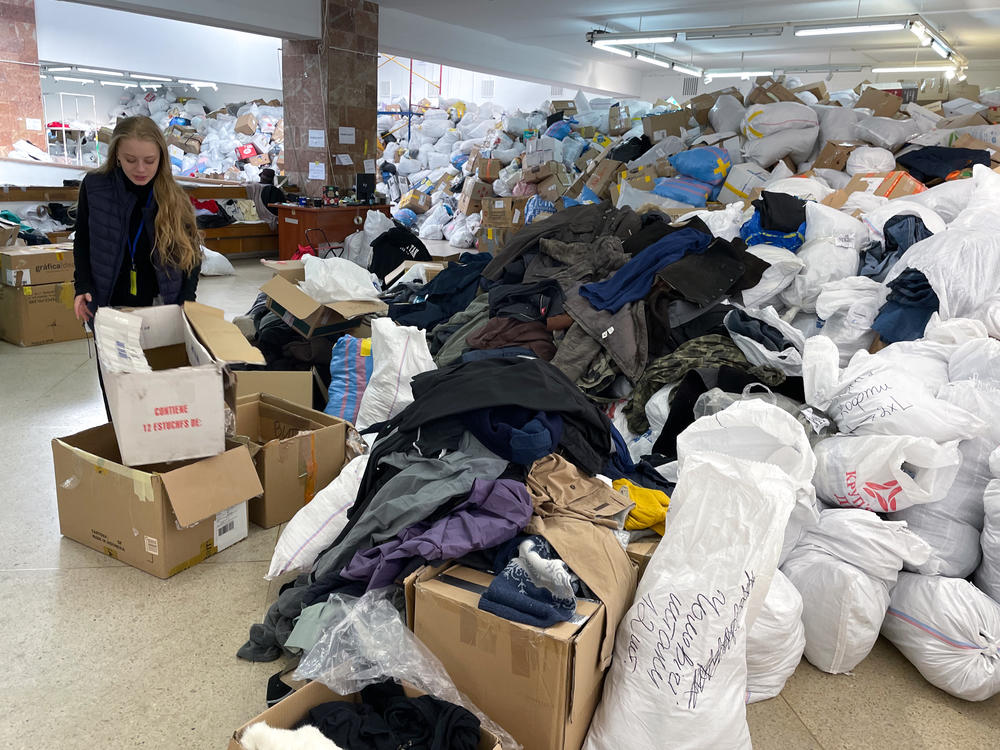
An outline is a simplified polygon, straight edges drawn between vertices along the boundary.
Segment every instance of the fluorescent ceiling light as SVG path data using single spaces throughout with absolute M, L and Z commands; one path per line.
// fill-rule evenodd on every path
M 784 26 L 772 26 L 738 27 L 740 26 L 692 30 L 684 32 L 686 41 L 734 38 L 763 37 L 781 36 L 784 31 Z
M 125 88 L 131 88 L 136 86 L 136 84 L 131 82 L 119 81 L 107 81 L 101 80 L 99 82 L 101 86 L 113 86 Z
M 671 69 L 674 65 L 670 62 L 642 52 L 638 52 L 635 56 L 639 59 L 662 68 Z
M 951 69 L 944 72 L 944 76 L 947 80 L 951 80 L 955 78 L 956 74 L 955 69 Z
M 186 84 L 191 86 L 195 88 L 210 87 L 217 90 L 217 86 L 215 83 L 209 82 L 191 80 L 179 79 L 178 83 L 182 84 Z
M 680 73 L 687 75 L 696 77 L 701 76 L 703 71 L 697 68 L 687 66 L 677 63 L 673 63 L 673 70 Z
M 903 30 L 905 27 L 902 22 L 891 23 L 863 24 L 838 26 L 795 28 L 795 36 L 800 37 L 845 34 L 879 32 Z
M 615 46 L 607 46 L 601 45 L 595 42 L 594 46 L 604 51 L 626 57 L 633 58 L 633 52 L 628 50 L 619 48 Z
M 954 71 L 954 66 L 934 65 L 925 65 L 921 66 L 904 66 L 872 67 L 872 73 L 897 73 L 920 72 L 937 72 Z
M 139 83 L 139 87 L 145 90 L 148 90 L 161 88 L 161 84 L 155 83 Z
M 167 77 L 162 77 L 150 75 L 142 75 L 131 73 L 130 72 L 129 76 L 134 79 L 140 79 L 146 81 L 156 81 L 171 82 L 175 79 Z
M 89 84 L 96 82 L 92 79 L 82 78 L 77 77 L 59 76 L 54 76 L 54 80 L 58 81 L 69 82 L 73 82 L 83 84 Z
M 705 71 L 705 74 L 713 78 L 741 78 L 745 79 L 750 77 L 769 76 L 773 76 L 773 70 L 767 71 Z
M 930 44 L 931 49 L 941 57 L 945 59 L 949 58 L 950 52 L 946 47 L 936 40 L 932 40 Z
M 124 73 L 99 69 L 94 69 L 82 67 L 78 67 L 76 70 L 82 73 L 87 73 L 106 76 L 117 77 L 124 77 Z
M 924 23 L 918 20 L 910 21 L 909 29 L 917 38 L 922 46 L 930 46 L 932 39 Z
M 47 67 L 46 70 L 48 72 L 69 72 L 73 70 L 73 68 L 68 66 L 62 67 Z
M 594 45 L 604 48 L 609 46 L 622 45 L 655 44 L 666 44 L 674 42 L 676 38 L 675 34 L 668 32 L 646 31 L 648 32 L 618 33 L 591 32 L 591 39 Z

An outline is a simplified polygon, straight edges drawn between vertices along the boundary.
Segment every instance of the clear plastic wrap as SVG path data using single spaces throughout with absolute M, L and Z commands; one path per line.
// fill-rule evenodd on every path
M 295 679 L 318 680 L 340 695 L 350 695 L 369 685 L 390 679 L 404 681 L 433 696 L 462 706 L 476 715 L 483 725 L 500 739 L 503 747 L 520 750 L 521 746 L 503 729 L 487 716 L 457 689 L 440 662 L 405 625 L 396 607 L 389 598 L 393 590 L 389 588 L 370 591 L 349 606 L 352 599 L 334 595 L 330 600 L 343 603 L 348 608 L 346 616 L 333 622 L 321 636 L 314 647 L 303 657 L 294 675 Z

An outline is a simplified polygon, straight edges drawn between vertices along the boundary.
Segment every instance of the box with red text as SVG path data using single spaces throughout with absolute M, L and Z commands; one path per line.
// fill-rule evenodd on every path
M 180 306 L 165 305 L 124 311 L 106 307 L 99 308 L 94 323 L 96 346 L 107 397 L 123 464 L 133 466 L 214 456 L 225 451 L 225 408 L 223 390 L 223 366 L 199 340 Z

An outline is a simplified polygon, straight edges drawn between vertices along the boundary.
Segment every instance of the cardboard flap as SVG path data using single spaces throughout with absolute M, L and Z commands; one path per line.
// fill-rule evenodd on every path
M 347 320 L 373 313 L 383 313 L 388 311 L 388 305 L 380 300 L 349 300 L 347 301 L 329 303 L 325 306 Z
M 239 446 L 219 455 L 204 459 L 159 475 L 177 519 L 183 527 L 190 526 L 219 512 L 258 495 L 264 492 L 252 460 L 246 446 Z
M 234 362 L 265 365 L 266 361 L 261 352 L 251 344 L 235 325 L 225 320 L 222 310 L 191 301 L 184 303 L 184 310 L 189 322 L 198 336 L 215 359 L 222 362 Z
M 288 280 L 280 276 L 276 276 L 259 288 L 259 289 L 297 318 L 303 320 L 308 319 L 321 305 Z

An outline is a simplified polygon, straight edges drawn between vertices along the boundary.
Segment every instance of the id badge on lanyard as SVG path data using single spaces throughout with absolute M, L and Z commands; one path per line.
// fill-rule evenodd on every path
M 137 232 L 129 246 L 131 259 L 130 280 L 129 291 L 131 296 L 135 297 L 138 293 L 137 284 L 137 272 L 135 258 L 138 243 L 144 229 L 145 215 L 143 215 Z M 151 189 L 146 202 L 146 209 L 151 203 L 153 194 Z

